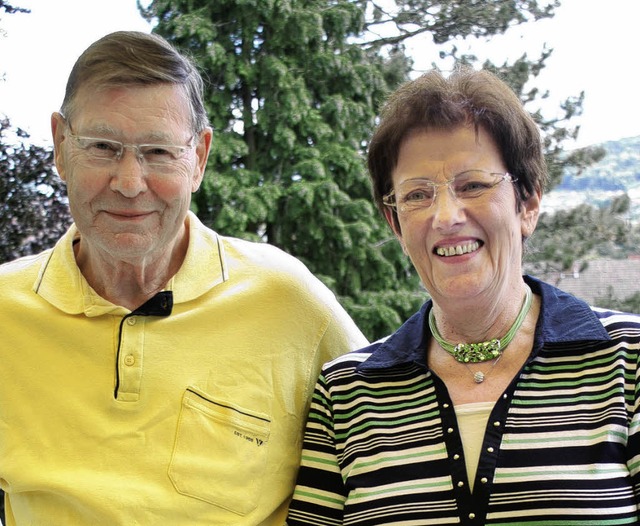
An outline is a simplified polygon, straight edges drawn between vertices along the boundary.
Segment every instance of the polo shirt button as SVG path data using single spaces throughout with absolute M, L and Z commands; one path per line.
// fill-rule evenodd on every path
M 485 484 L 489 481 L 488 480 L 486 477 L 482 477 L 484 478 L 481 478 L 481 482 L 484 484 Z
M 127 318 L 127 324 L 131 326 L 135 325 L 136 323 L 136 318 L 134 317 L 131 317 Z
M 447 430 L 447 434 L 448 432 L 449 434 L 453 433 L 454 429 L 452 428 L 448 428 Z
M 473 512 L 469 514 L 469 519 L 475 519 L 476 516 L 475 513 L 473 513 Z
M 457 487 L 464 487 L 464 483 L 463 481 L 459 481 L 457 485 L 459 486 Z
M 453 459 L 455 460 L 459 460 L 460 456 L 459 454 L 454 454 Z
M 133 355 L 127 355 L 124 360 L 125 365 L 130 366 L 134 365 L 135 361 L 135 359 Z
M 489 453 L 493 453 L 494 452 L 494 448 L 492 447 L 488 447 L 487 450 Z
M 502 424 L 498 421 L 496 421 L 493 423 L 494 427 L 498 427 Z

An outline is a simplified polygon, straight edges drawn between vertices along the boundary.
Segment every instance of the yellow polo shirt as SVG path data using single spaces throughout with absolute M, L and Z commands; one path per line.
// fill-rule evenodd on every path
M 182 267 L 169 284 L 174 307 L 160 296 L 147 308 L 133 312 L 104 300 L 89 287 L 75 263 L 71 244 L 79 234 L 73 226 L 52 250 L 0 266 L 0 368 L 0 488 L 5 492 L 6 525 L 209 525 L 283 525 L 298 466 L 303 426 L 319 367 L 333 357 L 366 344 L 365 339 L 331 293 L 300 262 L 271 246 L 218 236 L 189 213 L 190 245 Z

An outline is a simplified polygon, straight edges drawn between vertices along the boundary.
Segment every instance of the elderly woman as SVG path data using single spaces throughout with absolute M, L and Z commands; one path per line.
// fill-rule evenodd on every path
M 370 146 L 368 160 L 377 204 L 418 273 L 431 299 L 392 336 L 326 364 L 318 381 L 306 429 L 301 468 L 288 519 L 288 525 L 543 525 L 547 526 L 636 524 L 640 518 L 640 413 L 638 407 L 640 336 L 640 316 L 597 309 L 541 281 L 522 275 L 523 244 L 536 227 L 546 172 L 538 128 L 511 89 L 489 72 L 460 69 L 447 78 L 434 71 L 400 87 L 388 100 Z

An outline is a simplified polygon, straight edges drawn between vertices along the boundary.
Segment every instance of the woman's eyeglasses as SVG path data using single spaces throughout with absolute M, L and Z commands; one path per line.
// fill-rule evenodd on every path
M 462 172 L 446 182 L 437 183 L 425 178 L 417 178 L 404 181 L 394 190 L 383 197 L 382 201 L 384 205 L 395 209 L 401 213 L 409 213 L 417 210 L 430 208 L 436 200 L 438 189 L 442 187 L 447 187 L 453 198 L 460 201 L 472 200 L 481 197 L 503 181 L 513 182 L 517 181 L 508 173 L 495 173 L 477 169 L 473 169 Z

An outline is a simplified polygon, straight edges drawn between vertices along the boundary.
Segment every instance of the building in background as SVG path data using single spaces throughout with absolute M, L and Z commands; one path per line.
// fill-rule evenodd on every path
M 548 275 L 543 279 L 554 284 L 560 289 L 570 293 L 592 305 L 608 307 L 611 300 L 624 301 L 636 294 L 640 294 L 640 254 L 626 259 L 600 259 L 590 260 L 585 264 L 581 262 L 575 264 L 573 272 L 554 273 Z

